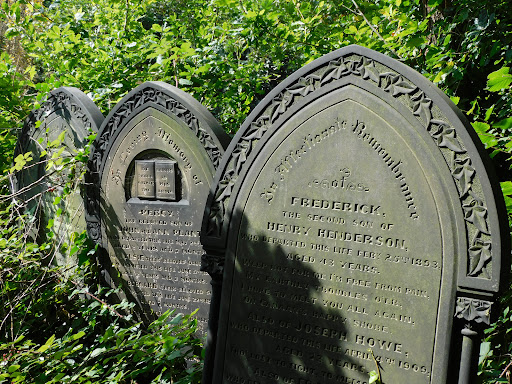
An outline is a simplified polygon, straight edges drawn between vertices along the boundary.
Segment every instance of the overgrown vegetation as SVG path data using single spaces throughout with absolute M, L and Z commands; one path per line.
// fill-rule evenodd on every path
M 15 137 L 29 111 L 43 102 L 47 92 L 60 86 L 75 86 L 87 93 L 106 115 L 121 97 L 140 83 L 150 80 L 166 81 L 192 94 L 215 114 L 228 132 L 234 133 L 250 111 L 266 93 L 293 71 L 326 53 L 349 44 L 360 44 L 387 54 L 414 68 L 442 88 L 465 113 L 491 155 L 498 171 L 510 216 L 512 209 L 512 185 L 510 181 L 512 84 L 512 13 L 508 0 L 372 0 L 315 0 L 304 2 L 296 0 L 175 0 L 116 1 L 112 0 L 10 1 L 2 0 L 0 16 L 0 179 L 1 196 L 0 229 L 0 298 L 3 305 L 0 309 L 0 380 L 7 382 L 167 382 L 197 380 L 199 365 L 185 366 L 184 360 L 198 359 L 198 342 L 190 336 L 195 322 L 179 315 L 166 326 L 162 319 L 145 332 L 130 318 L 128 304 L 107 305 L 109 292 L 101 289 L 94 277 L 94 250 L 88 245 L 84 234 L 77 234 L 67 248 L 82 263 L 76 273 L 89 289 L 77 287 L 59 268 L 48 266 L 42 261 L 52 257 L 55 247 L 51 240 L 41 245 L 32 244 L 25 234 L 27 222 L 22 207 L 12 204 L 7 177 L 12 171 Z M 484 383 L 505 382 L 512 361 L 510 333 L 512 296 L 510 290 L 502 300 L 501 315 L 487 331 L 480 363 L 480 378 Z

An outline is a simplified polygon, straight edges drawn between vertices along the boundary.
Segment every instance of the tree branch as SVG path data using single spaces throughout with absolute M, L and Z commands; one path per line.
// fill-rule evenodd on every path
M 387 44 L 386 40 L 384 38 L 375 28 L 369 21 L 359 7 L 355 0 L 351 0 L 357 10 L 357 14 L 362 17 L 370 28 L 383 42 Z M 403 59 L 392 47 L 388 47 L 395 56 L 401 60 L 403 60 Z

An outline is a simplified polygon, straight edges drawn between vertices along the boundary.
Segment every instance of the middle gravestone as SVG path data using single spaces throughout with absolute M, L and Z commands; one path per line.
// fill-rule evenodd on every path
M 87 177 L 87 218 L 89 236 L 102 247 L 107 256 L 103 261 L 107 280 L 116 285 L 122 283 L 125 293 L 138 304 L 143 318 L 150 320 L 154 314 L 159 315 L 169 309 L 176 309 L 180 312 L 190 313 L 199 308 L 197 316 L 200 331 L 206 328 L 210 298 L 209 276 L 199 270 L 202 249 L 199 242 L 199 232 L 204 206 L 213 175 L 229 139 L 213 116 L 202 105 L 189 95 L 163 82 L 148 82 L 136 88 L 123 98 L 105 119 L 91 152 Z

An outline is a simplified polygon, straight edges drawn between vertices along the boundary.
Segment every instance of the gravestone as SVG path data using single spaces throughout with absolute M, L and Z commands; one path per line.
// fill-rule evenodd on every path
M 27 214 L 34 219 L 30 232 L 33 237 L 41 241 L 46 240 L 47 226 L 50 220 L 54 220 L 53 230 L 58 244 L 69 243 L 69 237 L 74 232 L 81 233 L 86 229 L 83 200 L 80 194 L 82 185 L 74 183 L 70 185 L 71 194 L 54 205 L 55 198 L 62 196 L 66 183 L 70 182 L 70 167 L 66 160 L 76 156 L 88 141 L 88 136 L 97 131 L 103 120 L 103 116 L 97 106 L 79 89 L 72 87 L 61 87 L 51 92 L 47 100 L 40 107 L 30 113 L 19 136 L 15 152 L 15 157 L 31 151 L 32 159 L 13 179 L 12 187 L 16 200 L 25 205 Z M 51 260 L 59 265 L 72 266 L 77 261 L 66 259 L 58 250 L 55 254 L 57 260 Z M 59 158 L 63 162 L 46 169 L 50 160 L 58 163 Z M 80 169 L 76 169 L 74 174 L 80 174 Z M 62 211 L 62 215 L 56 215 L 57 211 Z
M 199 240 L 199 232 L 206 199 L 214 173 L 229 139 L 213 116 L 202 105 L 189 95 L 163 82 L 148 82 L 137 87 L 123 98 L 107 116 L 93 146 L 89 162 L 87 200 L 87 219 L 89 236 L 105 250 L 107 277 L 115 287 L 122 283 L 126 294 L 138 304 L 142 318 L 148 321 L 169 309 L 175 309 L 183 313 L 191 313 L 199 307 L 197 317 L 200 330 L 206 329 L 211 290 L 208 275 L 200 271 L 202 249 Z
M 214 287 L 203 383 L 369 383 L 370 371 L 380 372 L 383 384 L 469 382 L 478 323 L 488 323 L 491 305 L 504 282 L 502 275 L 508 271 L 509 240 L 504 203 L 488 160 L 476 135 L 450 100 L 425 78 L 399 62 L 363 47 L 351 46 L 326 55 L 294 73 L 269 94 L 249 116 L 229 146 L 216 175 L 208 201 L 201 236 L 205 251 L 202 268 L 211 274 Z

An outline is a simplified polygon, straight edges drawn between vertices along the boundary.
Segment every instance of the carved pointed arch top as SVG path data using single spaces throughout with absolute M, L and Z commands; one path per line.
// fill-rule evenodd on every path
M 142 111 L 148 108 L 153 108 L 167 114 L 173 115 L 188 127 L 200 141 L 213 165 L 217 168 L 230 139 L 210 112 L 200 103 L 190 95 L 175 87 L 163 82 L 147 82 L 137 87 L 122 98 L 105 119 L 91 149 L 86 176 L 86 216 L 89 236 L 97 243 L 101 243 L 100 210 L 100 181 L 106 157 L 113 142 L 125 126 Z
M 502 284 L 503 276 L 508 270 L 508 259 L 509 249 L 505 206 L 488 157 L 472 127 L 449 98 L 427 79 L 406 65 L 372 50 L 353 45 L 337 50 L 318 59 L 289 76 L 266 97 L 248 117 L 232 141 L 218 169 L 207 204 L 202 231 L 202 241 L 212 255 L 225 249 L 228 229 L 233 207 L 233 197 L 237 192 L 238 179 L 252 155 L 257 152 L 271 133 L 273 124 L 306 100 L 335 87 L 339 84 L 354 81 L 363 81 L 366 87 L 379 89 L 407 108 L 410 116 L 418 121 L 430 136 L 449 169 L 453 183 L 458 191 L 460 207 L 463 212 L 468 246 L 466 260 L 459 268 L 458 285 L 463 288 L 497 292 Z M 204 270 L 222 271 L 223 256 L 204 258 Z

